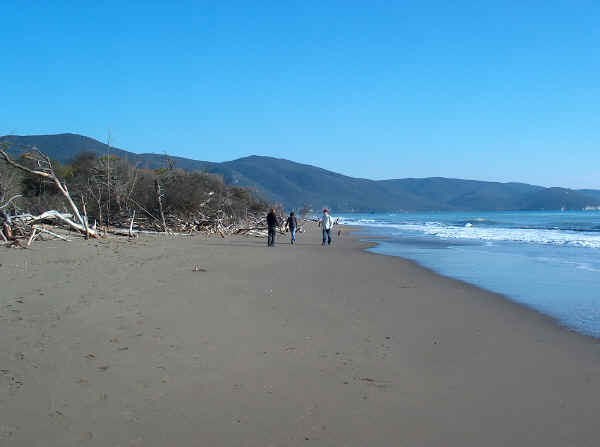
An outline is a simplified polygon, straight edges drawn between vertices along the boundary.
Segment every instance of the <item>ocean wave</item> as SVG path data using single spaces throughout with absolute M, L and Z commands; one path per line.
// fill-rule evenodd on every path
M 538 256 L 534 259 L 539 262 L 558 265 L 567 265 L 575 267 L 576 269 L 588 271 L 593 272 L 600 272 L 600 264 L 596 262 L 592 263 L 593 262 L 572 261 L 567 259 L 563 259 L 559 257 Z
M 574 233 L 558 230 L 534 229 L 479 228 L 475 227 L 446 227 L 433 229 L 426 226 L 411 225 L 413 230 L 421 231 L 426 234 L 446 239 L 473 239 L 489 241 L 506 241 L 543 244 L 556 245 L 568 245 L 595 248 L 600 248 L 600 236 L 596 235 L 588 235 L 581 233 Z
M 567 259 L 563 259 L 556 257 L 539 256 L 534 260 L 541 262 L 551 264 L 556 264 L 569 265 L 574 267 L 580 270 L 585 270 L 589 272 L 595 272 L 600 273 L 600 264 L 593 262 L 571 261 Z
M 600 269 L 596 268 L 588 263 L 580 263 L 575 267 L 582 270 L 584 270 L 594 272 L 600 272 Z
M 498 226 L 511 227 L 515 226 L 514 224 L 505 222 L 500 222 L 488 219 L 482 218 L 472 218 L 474 219 L 459 220 L 451 223 L 451 225 L 458 226 L 462 226 L 469 227 L 473 226 L 478 227 L 485 227 Z
M 420 223 L 392 223 L 378 222 L 373 219 L 358 219 L 354 224 L 367 226 L 393 229 L 403 231 L 416 232 L 426 235 L 446 239 L 456 239 L 490 241 L 504 241 L 553 245 L 558 245 L 593 248 L 600 248 L 600 235 L 593 232 L 588 232 L 568 230 L 531 228 L 503 228 L 468 226 L 451 226 L 435 221 Z

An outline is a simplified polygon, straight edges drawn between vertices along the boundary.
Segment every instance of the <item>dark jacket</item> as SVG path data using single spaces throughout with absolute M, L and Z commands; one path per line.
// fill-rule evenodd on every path
M 267 215 L 266 219 L 267 221 L 267 225 L 270 227 L 274 227 L 278 226 L 278 220 L 276 214 L 272 212 L 269 212 Z
M 292 228 L 296 228 L 298 227 L 297 220 L 295 216 L 289 216 L 287 220 L 287 224 L 290 229 Z

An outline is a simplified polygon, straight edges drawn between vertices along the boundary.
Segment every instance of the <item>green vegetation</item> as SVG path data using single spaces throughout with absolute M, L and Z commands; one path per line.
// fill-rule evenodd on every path
M 57 176 L 67 184 L 71 197 L 79 207 L 84 203 L 90 222 L 96 221 L 99 225 L 125 223 L 135 210 L 140 218 L 160 223 L 160 213 L 156 185 L 160 185 L 163 210 L 166 215 L 188 222 L 201 222 L 216 218 L 225 224 L 234 222 L 246 217 L 250 213 L 262 212 L 268 205 L 247 188 L 226 185 L 220 176 L 198 171 L 190 172 L 170 167 L 151 169 L 140 169 L 114 155 L 100 157 L 94 152 L 81 152 L 66 164 L 52 159 L 52 169 Z M 14 214 L 24 212 L 39 214 L 49 210 L 69 212 L 63 196 L 54 184 L 37 175 L 15 170 L 0 159 L 0 197 L 8 198 L 18 194 L 22 196 L 10 204 L 9 210 Z M 20 164 L 32 169 L 37 169 L 35 161 L 25 155 L 17 159 Z

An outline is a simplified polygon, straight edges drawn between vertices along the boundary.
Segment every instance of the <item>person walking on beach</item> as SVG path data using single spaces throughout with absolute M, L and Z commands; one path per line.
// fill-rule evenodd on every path
M 287 220 L 287 224 L 286 224 L 289 229 L 291 237 L 291 245 L 294 245 L 296 241 L 295 235 L 298 227 L 297 219 L 294 212 L 290 212 L 290 214 Z
M 266 217 L 268 229 L 268 247 L 271 247 L 275 245 L 276 232 L 276 228 L 278 225 L 278 219 L 273 208 L 269 212 Z
M 322 218 L 320 224 L 322 228 L 323 239 L 322 240 L 322 245 L 325 246 L 326 241 L 328 245 L 331 245 L 332 240 L 331 235 L 331 231 L 333 227 L 334 223 L 333 218 L 329 214 L 328 210 L 324 208 Z

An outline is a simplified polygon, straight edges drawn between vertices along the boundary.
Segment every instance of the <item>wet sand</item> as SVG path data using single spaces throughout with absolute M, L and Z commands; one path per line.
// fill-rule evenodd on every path
M 293 248 L 280 238 L 275 248 L 265 248 L 266 240 L 255 238 L 153 238 L 34 243 L 30 250 L 0 248 L 0 446 L 296 446 L 596 446 L 600 441 L 597 419 L 600 408 L 600 346 L 597 341 L 562 329 L 545 317 L 478 288 L 434 274 L 404 259 L 381 256 L 360 250 L 364 245 L 346 229 L 332 247 L 321 247 L 317 230 L 298 235 L 298 244 Z

